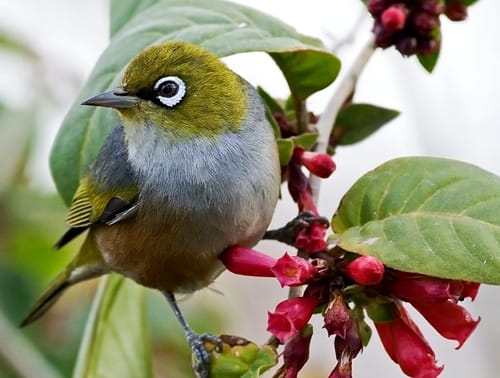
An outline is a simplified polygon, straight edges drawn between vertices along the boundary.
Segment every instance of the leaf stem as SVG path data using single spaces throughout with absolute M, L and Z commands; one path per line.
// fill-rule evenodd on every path
M 306 101 L 298 99 L 294 96 L 294 107 L 296 116 L 297 128 L 300 134 L 306 133 L 312 131 L 313 131 L 308 119 L 308 113 L 306 103 Z
M 318 136 L 316 151 L 321 152 L 326 152 L 328 146 L 329 140 L 337 115 L 348 97 L 352 95 L 359 77 L 364 68 L 368 62 L 374 51 L 374 47 L 373 38 L 370 39 L 361 50 L 340 83 L 336 91 L 330 99 L 325 109 L 321 115 L 317 124 Z M 310 181 L 314 202 L 318 202 L 321 183 L 321 179 L 311 174 Z

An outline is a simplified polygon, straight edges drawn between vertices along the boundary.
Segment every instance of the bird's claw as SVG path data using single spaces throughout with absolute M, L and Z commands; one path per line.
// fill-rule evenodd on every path
M 192 366 L 198 378 L 209 378 L 209 373 L 210 355 L 205 345 L 205 342 L 208 341 L 214 344 L 216 352 L 222 350 L 222 341 L 217 337 L 211 334 L 206 333 L 204 334 L 198 334 L 191 332 L 186 335 L 186 338 L 189 344 L 193 354 L 193 362 Z
M 325 228 L 329 226 L 329 222 L 327 218 L 320 216 L 318 216 L 311 212 L 305 211 L 297 215 L 294 219 L 287 223 L 284 227 L 274 230 L 267 231 L 264 237 L 266 239 L 276 240 L 292 246 L 294 246 L 296 237 L 300 230 L 308 228 L 313 223 L 318 223 L 322 224 Z

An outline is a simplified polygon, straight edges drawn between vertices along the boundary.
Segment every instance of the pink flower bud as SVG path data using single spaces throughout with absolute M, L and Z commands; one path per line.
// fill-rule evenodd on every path
M 291 162 L 288 167 L 288 189 L 293 199 L 298 205 L 300 212 L 305 211 L 310 211 L 317 215 L 316 205 L 315 207 L 314 203 L 313 198 L 312 199 L 310 184 L 308 179 L 303 173 L 299 164 Z
M 219 257 L 228 270 L 236 274 L 251 276 L 274 277 L 274 274 L 270 268 L 275 265 L 276 259 L 256 251 L 252 249 L 235 246 L 228 249 L 224 252 Z
M 400 5 L 395 5 L 388 8 L 381 14 L 381 23 L 384 29 L 391 32 L 403 29 L 405 25 L 406 21 L 407 14 L 408 12 L 405 6 L 402 4 Z
M 298 333 L 307 325 L 317 305 L 317 299 L 313 297 L 297 297 L 280 302 L 276 307 L 275 312 L 268 312 L 268 323 L 267 330 L 277 337 L 283 343 Z
M 282 286 L 296 286 L 304 284 L 312 278 L 316 273 L 315 267 L 308 261 L 300 257 L 295 256 L 291 256 L 286 253 L 281 257 L 275 263 L 271 268 L 271 270 Z
M 327 178 L 336 170 L 336 166 L 330 155 L 324 153 L 314 152 L 308 151 L 298 145 L 294 150 L 294 158 L 308 169 L 312 173 L 317 176 L 323 178 Z
M 387 0 L 368 0 L 367 5 L 368 11 L 374 16 L 378 16 L 383 10 L 387 8 L 388 2 Z
M 309 227 L 300 231 L 296 237 L 295 246 L 299 249 L 303 250 L 308 253 L 311 254 L 319 252 L 325 250 L 326 246 L 325 235 L 326 237 L 326 231 L 323 224 L 316 223 L 312 223 Z
M 467 6 L 459 0 L 454 0 L 456 1 L 447 1 L 446 4 L 445 13 L 448 18 L 452 21 L 462 21 L 466 19 L 468 14 L 467 13 Z
M 404 37 L 400 39 L 399 39 L 396 45 L 397 50 L 403 55 L 408 56 L 410 56 L 416 53 L 418 44 L 417 39 L 414 37 Z
M 326 329 L 329 336 L 336 335 L 344 339 L 346 338 L 347 332 L 350 327 L 351 327 L 352 323 L 350 312 L 348 308 L 340 291 L 336 290 L 334 293 L 333 298 L 328 305 L 324 317 L 324 328 Z
M 428 35 L 429 33 L 440 25 L 439 18 L 438 16 L 433 15 L 426 12 L 416 12 L 412 17 L 412 22 L 414 27 L 417 32 L 423 35 Z
M 357 283 L 366 286 L 371 285 L 375 285 L 381 282 L 384 276 L 384 266 L 382 262 L 374 257 L 370 256 L 360 256 L 354 260 L 349 263 L 345 268 L 345 273 L 353 280 Z
M 421 9 L 434 15 L 438 15 L 442 14 L 445 10 L 445 5 L 444 1 L 428 0 L 421 0 L 420 7 Z

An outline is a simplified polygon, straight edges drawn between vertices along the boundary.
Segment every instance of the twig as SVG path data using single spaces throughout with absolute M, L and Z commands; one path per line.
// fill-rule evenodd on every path
M 330 51 L 337 53 L 341 48 L 348 44 L 352 44 L 354 41 L 358 31 L 360 30 L 367 15 L 366 9 L 362 9 L 353 25 L 352 26 L 349 31 L 345 36 L 341 38 L 337 38 L 330 33 L 326 32 L 326 37 L 332 39 L 332 46 L 330 47 Z
M 316 151 L 321 152 L 326 152 L 328 145 L 331 132 L 338 113 L 345 101 L 352 93 L 355 88 L 359 76 L 369 60 L 374 50 L 374 45 L 372 37 L 367 44 L 362 48 L 357 57 L 343 78 L 334 94 L 330 99 L 318 122 L 317 127 L 319 134 L 316 147 Z M 314 201 L 317 203 L 321 184 L 321 179 L 311 174 L 310 182 Z

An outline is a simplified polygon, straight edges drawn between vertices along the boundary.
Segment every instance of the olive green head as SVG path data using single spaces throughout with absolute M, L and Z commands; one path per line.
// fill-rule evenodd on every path
M 241 78 L 225 66 L 217 57 L 198 46 L 188 43 L 175 41 L 149 47 L 133 58 L 126 68 L 120 86 L 113 91 L 104 93 L 88 100 L 83 104 L 112 107 L 118 110 L 126 129 L 149 126 L 153 125 L 165 131 L 170 138 L 191 138 L 196 136 L 213 138 L 226 132 L 239 130 L 248 108 L 248 98 L 245 84 Z

